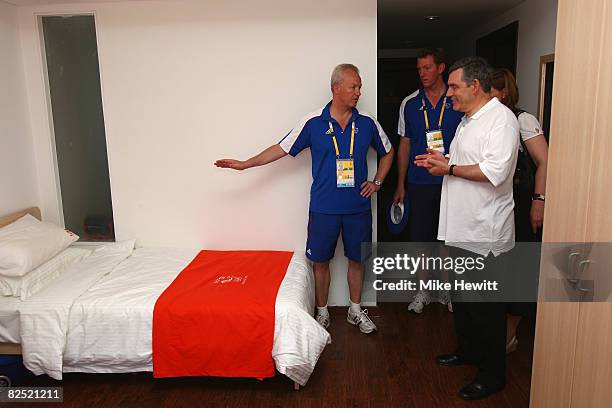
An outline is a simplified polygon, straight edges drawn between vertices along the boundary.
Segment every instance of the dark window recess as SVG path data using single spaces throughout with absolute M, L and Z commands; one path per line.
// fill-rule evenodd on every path
M 103 111 L 102 106 L 99 66 L 94 15 L 79 15 L 77 16 L 41 16 L 48 76 L 49 91 L 52 109 L 53 125 L 61 192 L 61 199 L 65 226 L 80 236 L 80 241 L 114 241 L 114 227 Z

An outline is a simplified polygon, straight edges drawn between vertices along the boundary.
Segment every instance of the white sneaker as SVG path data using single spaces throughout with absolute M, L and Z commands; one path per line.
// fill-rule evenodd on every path
M 453 309 L 452 302 L 450 297 L 450 293 L 447 291 L 440 291 L 438 297 L 438 303 L 445 305 L 447 305 L 448 310 L 453 313 Z
M 373 332 L 377 330 L 376 326 L 369 317 L 367 309 L 362 309 L 359 313 L 353 314 L 349 307 L 347 318 L 347 320 L 350 324 L 357 325 L 359 329 L 362 333 L 368 334 Z
M 430 299 L 429 294 L 423 291 L 419 291 L 416 295 L 413 301 L 412 301 L 408 307 L 408 310 L 420 314 L 423 310 L 424 306 L 429 304 L 430 303 Z
M 317 314 L 315 318 L 316 320 L 322 327 L 326 329 L 329 327 L 330 323 L 330 315 L 328 314 Z

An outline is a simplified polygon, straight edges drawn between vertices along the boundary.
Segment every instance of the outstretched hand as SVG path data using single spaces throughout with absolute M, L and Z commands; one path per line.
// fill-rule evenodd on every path
M 414 162 L 416 166 L 426 168 L 431 175 L 440 176 L 448 174 L 448 160 L 443 154 L 438 151 L 430 149 L 427 149 L 428 153 L 429 154 L 417 155 Z
M 236 170 L 244 170 L 246 167 L 243 161 L 241 161 L 233 159 L 222 159 L 215 161 L 214 165 L 217 167 L 222 168 L 228 168 Z

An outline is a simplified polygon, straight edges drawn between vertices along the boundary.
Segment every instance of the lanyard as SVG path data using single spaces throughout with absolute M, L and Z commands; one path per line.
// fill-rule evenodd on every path
M 429 126 L 429 122 L 425 100 L 423 97 L 422 102 L 424 119 L 426 127 L 426 129 L 428 132 L 430 128 Z M 446 95 L 443 101 L 443 102 L 441 111 L 438 124 L 438 129 L 441 129 L 443 117 L 444 115 L 447 98 Z
M 336 138 L 334 134 L 333 126 L 331 122 L 328 122 L 330 130 L 330 133 L 332 137 L 334 144 L 336 155 L 338 159 L 340 155 L 340 154 Z M 350 153 L 350 158 L 354 157 L 353 156 L 354 143 L 355 127 L 355 122 L 353 119 L 352 124 L 351 134 Z

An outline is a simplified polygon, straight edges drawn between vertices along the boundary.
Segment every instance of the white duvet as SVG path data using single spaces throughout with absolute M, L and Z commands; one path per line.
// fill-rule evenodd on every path
M 25 366 L 36 374 L 45 373 L 56 379 L 62 379 L 62 372 L 117 373 L 143 371 L 152 371 L 152 326 L 153 308 L 158 297 L 180 272 L 197 255 L 198 250 L 145 248 L 134 250 L 125 245 L 104 257 L 100 250 L 66 271 L 53 285 L 24 303 L 21 308 L 21 339 Z M 323 349 L 330 341 L 330 335 L 309 315 L 314 306 L 314 287 L 313 278 L 304 255 L 295 253 L 278 292 L 275 308 L 275 329 L 272 356 L 278 371 L 302 385 L 306 384 Z

